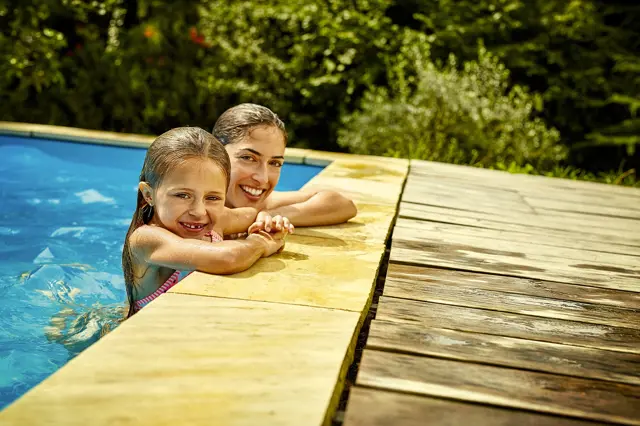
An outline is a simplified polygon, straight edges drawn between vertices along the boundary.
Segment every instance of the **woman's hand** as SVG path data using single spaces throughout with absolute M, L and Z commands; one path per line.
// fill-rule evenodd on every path
M 282 232 L 286 235 L 294 232 L 295 228 L 290 222 L 288 218 L 280 215 L 277 215 L 273 217 L 266 211 L 260 211 L 258 214 L 254 223 L 248 228 L 248 233 L 251 234 L 261 230 L 268 232 Z

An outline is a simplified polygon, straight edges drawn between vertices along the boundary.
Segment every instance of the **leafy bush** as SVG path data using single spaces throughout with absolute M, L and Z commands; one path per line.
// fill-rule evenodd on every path
M 559 1 L 537 0 L 403 0 L 395 3 L 389 11 L 393 21 L 400 26 L 407 26 L 427 35 L 432 46 L 432 58 L 445 60 L 451 52 L 463 60 L 476 59 L 475 44 L 477 39 L 483 39 L 489 51 L 497 55 L 512 73 L 514 84 L 524 84 L 543 95 L 546 108 L 539 114 L 549 125 L 559 129 L 563 136 L 563 143 L 571 147 L 570 161 L 596 169 L 614 167 L 626 158 L 630 164 L 640 165 L 640 154 L 635 148 L 640 142 L 640 118 L 636 113 L 640 105 L 640 42 L 640 7 L 618 0 L 581 0 Z
M 401 67 L 390 79 L 391 89 L 377 88 L 370 91 L 364 97 L 361 110 L 345 118 L 343 127 L 339 133 L 339 143 L 355 152 L 458 163 L 469 163 L 487 166 L 497 163 L 533 164 L 537 168 L 548 168 L 565 159 L 567 151 L 558 143 L 561 135 L 554 129 L 548 129 L 542 121 L 532 115 L 535 107 L 541 108 L 541 98 L 517 85 L 509 87 L 509 71 L 481 45 L 478 51 L 478 60 L 466 62 L 459 71 L 455 58 L 451 55 L 447 66 L 439 67 L 430 61 L 427 49 L 416 43 L 403 51 L 414 72 L 408 76 Z
M 172 127 L 189 124 L 210 128 L 225 108 L 197 86 L 195 76 L 206 50 L 192 25 L 198 20 L 197 1 L 149 1 L 127 2 L 120 0 L 107 0 L 88 2 L 76 0 L 19 2 L 14 0 L 0 11 L 2 29 L 0 59 L 0 115 L 6 120 L 34 122 L 139 133 L 159 134 Z

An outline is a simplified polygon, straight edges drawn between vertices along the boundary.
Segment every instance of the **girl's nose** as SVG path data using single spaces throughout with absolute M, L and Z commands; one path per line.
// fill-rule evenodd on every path
M 192 203 L 191 208 L 189 212 L 192 216 L 194 216 L 198 217 L 206 215 L 206 211 L 204 203 L 201 201 L 196 200 Z

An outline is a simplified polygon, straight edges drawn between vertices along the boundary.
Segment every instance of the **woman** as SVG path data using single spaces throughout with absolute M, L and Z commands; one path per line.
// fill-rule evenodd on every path
M 278 215 L 288 218 L 294 226 L 315 226 L 336 224 L 346 222 L 358 213 L 353 201 L 334 191 L 324 191 L 304 190 L 283 192 L 273 191 L 279 179 L 287 141 L 287 135 L 284 124 L 270 109 L 256 104 L 244 103 L 231 108 L 224 112 L 217 121 L 211 133 L 223 143 L 231 161 L 231 176 L 225 205 L 230 208 L 253 207 L 260 212 L 256 221 L 271 224 L 271 218 Z

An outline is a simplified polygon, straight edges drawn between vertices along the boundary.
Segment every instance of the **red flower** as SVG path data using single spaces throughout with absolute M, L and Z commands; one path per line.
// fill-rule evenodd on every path
M 209 45 L 205 42 L 205 38 L 204 35 L 198 33 L 197 29 L 195 27 L 191 27 L 189 31 L 189 35 L 191 40 L 196 44 L 203 46 L 207 46 Z
M 146 38 L 150 38 L 154 36 L 156 33 L 155 29 L 151 26 L 149 25 L 145 27 L 144 33 L 143 33 Z

